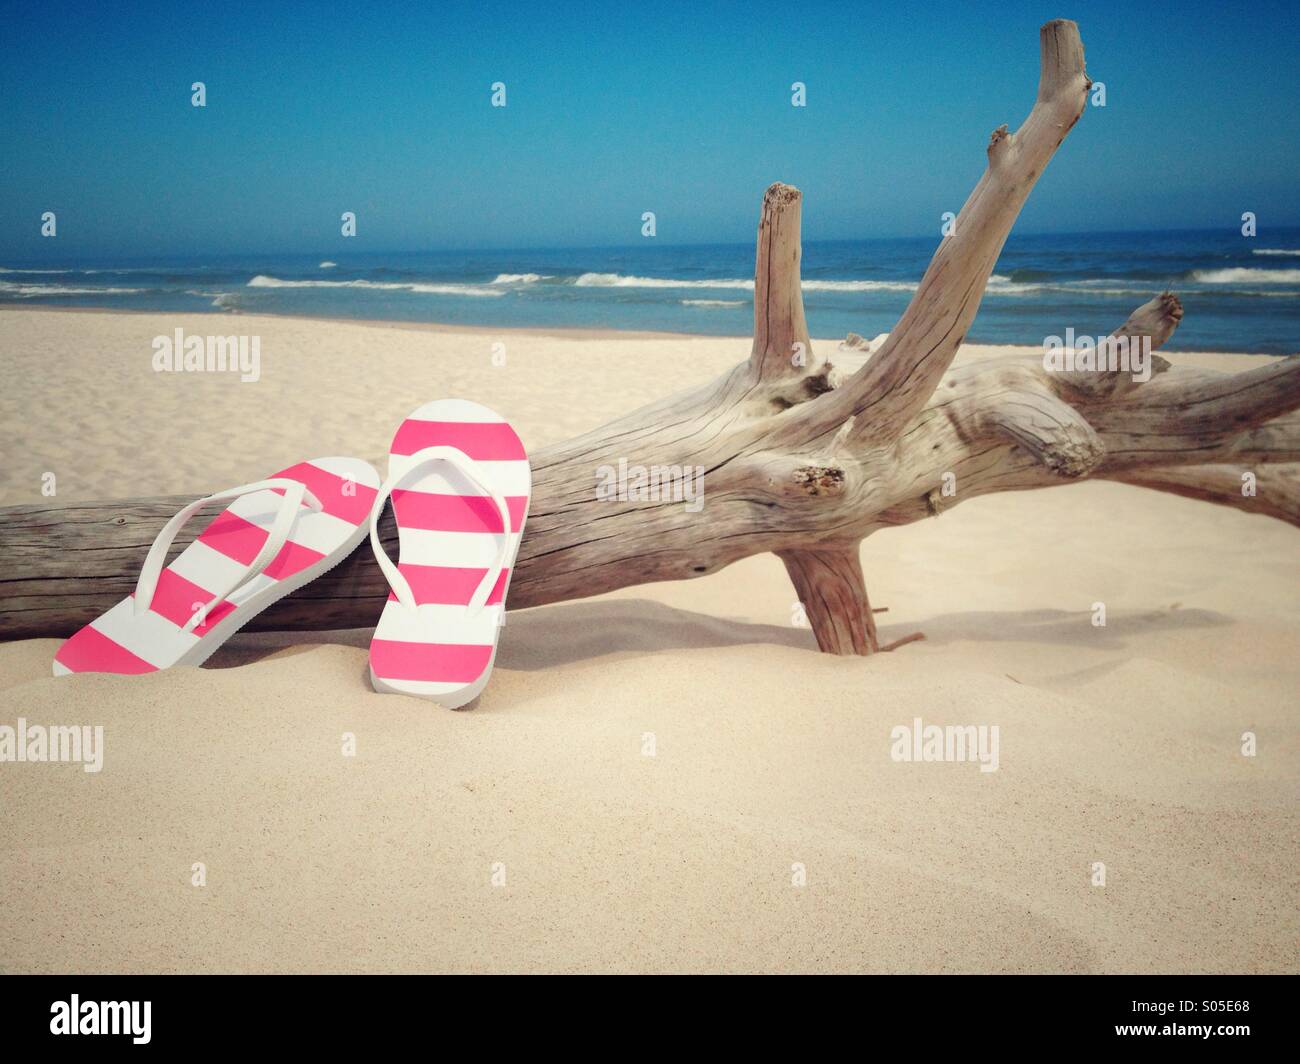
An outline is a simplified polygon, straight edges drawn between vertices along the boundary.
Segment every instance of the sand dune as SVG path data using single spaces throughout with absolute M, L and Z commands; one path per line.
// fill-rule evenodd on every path
M 885 639 L 922 629 L 928 640 L 867 660 L 820 656 L 807 629 L 792 626 L 793 591 L 774 557 L 753 558 L 702 580 L 634 589 L 588 601 L 510 614 L 493 680 L 475 709 L 459 714 L 369 690 L 364 632 L 238 637 L 206 666 L 143 677 L 48 676 L 55 640 L 0 644 L 0 721 L 104 725 L 104 771 L 90 775 L 74 765 L 0 764 L 0 903 L 8 917 L 0 961 L 3 971 L 1295 971 L 1296 965 L 1299 533 L 1279 522 L 1124 486 L 1099 483 L 973 500 L 930 522 L 881 533 L 864 544 L 863 561 Z M 0 500 L 35 499 L 41 471 L 57 470 L 61 498 L 211 490 L 320 453 L 380 457 L 393 424 L 427 397 L 461 392 L 509 413 L 531 448 L 587 428 L 646 399 L 709 377 L 745 355 L 746 341 L 696 338 L 556 337 L 255 318 L 214 319 L 262 335 L 263 377 L 257 384 L 151 373 L 147 338 L 176 325 L 206 331 L 212 322 L 167 316 L 0 311 L 0 346 L 12 375 L 0 408 L 18 440 L 0 470 Z M 998 725 L 999 769 L 892 761 L 889 731 L 918 717 L 929 723 Z M 1248 365 L 1250 358 L 1174 355 L 1212 365 Z M 507 366 L 490 364 L 495 339 L 507 342 Z M 1092 602 L 1107 603 L 1107 626 L 1091 625 Z M 1258 735 L 1257 756 L 1241 756 L 1244 731 Z M 1106 886 L 1089 884 L 1095 861 L 1106 863 Z M 191 886 L 193 863 L 206 865 L 207 886 Z M 356 757 L 341 755 L 344 733 L 356 736 Z

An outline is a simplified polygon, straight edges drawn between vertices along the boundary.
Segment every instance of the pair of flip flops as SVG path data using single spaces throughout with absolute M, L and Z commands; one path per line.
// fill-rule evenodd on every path
M 451 399 L 426 403 L 401 424 L 391 444 L 387 479 L 359 458 L 328 457 L 300 463 L 262 480 L 207 496 L 186 506 L 163 527 L 148 552 L 134 592 L 63 643 L 54 657 L 54 675 L 88 672 L 142 674 L 178 665 L 200 665 L 227 639 L 267 607 L 340 563 L 369 535 L 375 558 L 391 589 L 370 644 L 370 675 L 375 691 L 421 696 L 453 709 L 468 703 L 484 689 L 493 667 L 511 573 L 528 510 L 532 478 L 525 449 L 512 427 L 495 412 L 470 401 Z M 205 506 L 226 500 L 231 503 L 168 565 L 166 555 L 182 526 Z M 385 553 L 376 531 L 382 510 L 390 499 L 399 531 L 399 555 L 396 563 Z

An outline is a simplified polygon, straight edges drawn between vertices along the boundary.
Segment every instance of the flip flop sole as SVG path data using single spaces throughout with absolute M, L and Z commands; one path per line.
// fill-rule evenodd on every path
M 259 491 L 235 499 L 162 571 L 149 609 L 138 615 L 131 595 L 70 637 L 54 655 L 54 675 L 87 672 L 140 674 L 180 665 L 200 666 L 231 636 L 265 609 L 341 562 L 366 538 L 369 511 L 377 494 L 379 475 L 368 463 L 357 459 L 332 457 L 300 463 L 274 476 L 302 482 L 322 503 L 321 513 L 301 509 L 283 546 L 257 577 L 230 597 L 208 610 L 200 625 L 184 630 L 196 610 L 213 598 L 207 588 L 223 586 L 258 556 L 283 494 L 278 488 Z
M 392 492 L 391 498 L 399 534 L 398 570 L 410 586 L 419 609 L 412 613 L 391 594 L 377 625 L 370 652 L 371 681 L 377 691 L 428 698 L 448 708 L 459 708 L 480 695 L 492 671 L 512 568 L 523 533 L 531 491 L 531 473 L 525 449 L 514 429 L 492 410 L 471 401 L 452 399 L 427 403 L 406 419 L 395 434 L 390 455 L 390 478 L 404 476 L 417 452 L 432 446 L 452 446 L 472 459 L 484 482 L 504 498 L 511 522 L 507 530 L 493 501 L 457 468 L 436 462 Z M 503 568 L 481 611 L 471 614 L 469 601 L 502 551 L 502 536 L 507 537 Z

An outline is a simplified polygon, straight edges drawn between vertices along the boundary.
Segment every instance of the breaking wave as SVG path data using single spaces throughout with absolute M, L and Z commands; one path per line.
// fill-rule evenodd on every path
M 534 273 L 525 273 L 519 274 L 501 273 L 489 283 L 496 285 L 519 284 L 529 284 L 544 280 L 551 279 L 551 275 L 541 275 Z
M 442 284 L 419 282 L 380 282 L 364 280 L 336 281 L 312 280 L 287 280 L 264 275 L 257 275 L 247 282 L 247 287 L 260 288 L 344 288 L 389 291 L 405 291 L 427 294 L 493 297 L 503 295 L 503 291 L 491 289 L 480 285 L 447 283 Z
M 144 293 L 152 290 L 143 288 L 99 287 L 93 288 L 56 284 L 28 284 L 0 281 L 0 295 L 16 296 L 21 298 L 85 295 L 123 295 Z M 33 272 L 59 272 L 57 271 L 29 271 Z
M 1191 279 L 1205 284 L 1232 284 L 1241 283 L 1264 284 L 1300 284 L 1300 269 L 1269 270 L 1257 268 L 1235 267 L 1213 270 L 1197 270 L 1192 272 Z

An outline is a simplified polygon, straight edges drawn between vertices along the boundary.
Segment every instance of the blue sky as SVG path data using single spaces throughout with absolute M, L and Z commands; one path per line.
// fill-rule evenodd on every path
M 340 248 L 339 214 L 355 210 L 359 229 L 349 251 L 632 244 L 640 240 L 641 212 L 654 210 L 662 243 L 750 242 L 763 188 L 778 178 L 803 188 L 805 239 L 935 234 L 942 211 L 957 210 L 982 170 L 988 133 L 1003 121 L 1015 128 L 1031 105 L 1037 77 L 1037 28 L 1052 16 L 1072 17 L 1081 25 L 1091 77 L 1107 84 L 1107 107 L 1089 108 L 1040 182 L 1018 224 L 1018 232 L 1235 227 L 1243 210 L 1257 211 L 1262 225 L 1300 225 L 1299 19 L 1294 4 L 1182 2 L 815 3 L 588 4 L 488 3 L 364 4 L 3 4 L 0 69 L 0 255 L 15 259 L 314 252 Z M 40 214 L 58 212 L 57 240 L 39 237 Z M 506 83 L 508 107 L 490 107 L 490 85 Z M 807 108 L 789 105 L 793 81 L 807 84 Z M 194 80 L 207 84 L 207 108 L 189 104 Z

